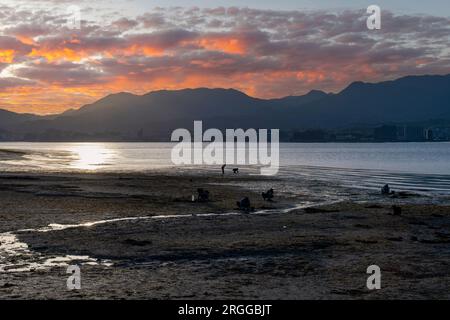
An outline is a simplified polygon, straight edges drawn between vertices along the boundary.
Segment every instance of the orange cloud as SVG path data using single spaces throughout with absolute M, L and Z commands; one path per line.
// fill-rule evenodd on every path
M 61 60 L 61 59 L 76 62 L 88 56 L 85 52 L 81 52 L 66 48 L 56 49 L 49 49 L 44 48 L 40 49 L 33 49 L 29 56 L 36 58 L 42 57 L 46 59 L 50 62 Z
M 246 46 L 241 40 L 234 38 L 204 38 L 199 41 L 199 45 L 203 48 L 209 50 L 221 51 L 226 53 L 235 54 L 244 54 L 246 51 Z
M 15 51 L 11 49 L 8 49 L 4 50 L 0 49 L 0 63 L 5 63 L 9 64 L 13 62 L 14 60 L 15 55 Z

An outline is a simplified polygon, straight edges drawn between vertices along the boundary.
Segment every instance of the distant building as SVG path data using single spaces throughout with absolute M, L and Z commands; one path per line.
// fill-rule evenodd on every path
M 425 130 L 425 137 L 427 141 L 433 141 L 434 139 L 433 130 L 430 128 L 429 128 Z
M 409 126 L 408 126 L 406 130 L 406 136 L 408 141 L 421 141 L 425 140 L 425 131 L 423 127 Z
M 384 125 L 382 126 L 374 129 L 374 137 L 376 141 L 396 141 L 397 139 L 397 126 L 391 125 Z
M 433 130 L 433 139 L 436 141 L 449 141 L 450 139 L 450 128 L 448 127 L 434 127 Z
M 404 125 L 403 126 L 399 126 L 397 129 L 397 140 L 402 141 L 422 141 L 426 140 L 426 130 L 422 127 L 418 126 L 414 126 Z

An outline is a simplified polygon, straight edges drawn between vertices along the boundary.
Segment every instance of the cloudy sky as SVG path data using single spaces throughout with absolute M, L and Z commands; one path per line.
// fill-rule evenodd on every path
M 236 88 L 256 97 L 267 98 L 304 94 L 313 89 L 337 92 L 356 80 L 375 82 L 413 74 L 450 74 L 450 0 L 413 1 L 313 0 L 227 0 L 153 0 L 77 0 L 0 0 L 0 108 L 21 112 L 48 114 L 82 106 L 111 93 L 127 91 L 139 94 L 154 90 L 200 87 L 215 87 Z M 381 30 L 367 30 L 367 6 L 376 3 L 383 9 Z M 81 22 L 79 30 L 73 22 L 73 4 L 77 4 L 81 12 Z

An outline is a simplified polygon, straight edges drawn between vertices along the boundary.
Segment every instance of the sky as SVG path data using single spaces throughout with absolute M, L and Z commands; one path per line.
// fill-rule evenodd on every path
M 450 0 L 415 1 L 359 0 L 276 0 L 227 0 L 113 0 L 0 0 L 0 108 L 22 113 L 52 114 L 83 106 L 110 94 L 124 91 L 141 94 L 156 90 L 207 87 L 235 88 L 255 97 L 270 98 L 304 94 L 314 89 L 337 93 L 354 81 L 376 82 L 411 75 L 450 73 Z M 368 30 L 366 23 L 368 17 L 367 6 L 377 3 L 382 9 L 380 30 Z M 74 11 L 80 9 L 80 23 L 73 23 Z
M 275 0 L 183 0 L 136 0 L 137 8 L 144 8 L 148 9 L 157 6 L 165 6 L 168 2 L 172 6 L 197 6 L 202 7 L 221 6 L 228 7 L 232 6 L 249 7 L 261 9 L 284 10 L 312 10 L 323 9 L 334 10 L 366 8 L 370 5 L 376 4 L 385 9 L 400 13 L 424 13 L 434 15 L 439 15 L 450 16 L 450 1 L 446 0 L 431 0 L 427 1 L 419 0 Z

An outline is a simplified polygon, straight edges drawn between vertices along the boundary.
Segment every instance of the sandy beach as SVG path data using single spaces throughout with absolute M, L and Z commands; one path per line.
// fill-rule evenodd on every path
M 310 202 L 307 196 L 300 193 L 279 195 L 275 202 L 264 202 L 259 192 L 281 183 L 275 178 L 246 175 L 219 175 L 176 173 L 144 174 L 57 174 L 5 173 L 0 176 L 1 221 L 0 228 L 0 298 L 5 299 L 450 299 L 450 207 L 443 205 L 417 204 L 402 204 L 402 216 L 394 215 L 389 201 L 379 195 L 379 201 L 363 202 L 345 201 L 327 204 Z M 68 263 L 81 265 L 82 290 L 69 291 L 66 286 Z M 382 273 L 382 290 L 369 291 L 366 286 L 367 267 L 374 264 L 380 266 Z M 249 196 L 256 211 L 248 214 L 237 211 L 235 202 L 244 196 Z M 191 202 L 198 187 L 210 190 L 211 201 L 206 203 Z

